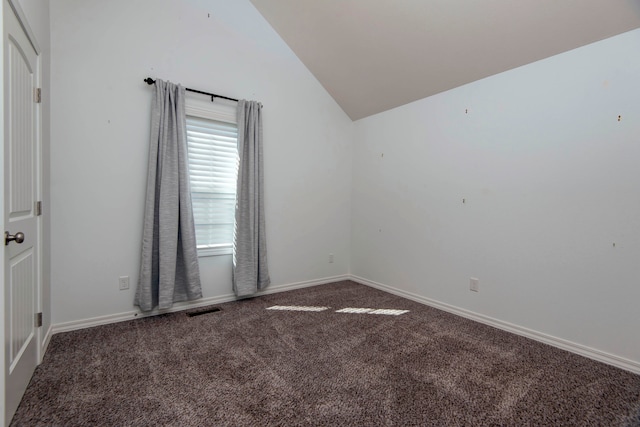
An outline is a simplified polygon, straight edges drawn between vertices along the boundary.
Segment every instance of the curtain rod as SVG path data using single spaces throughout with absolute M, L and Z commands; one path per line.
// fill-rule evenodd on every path
M 236 99 L 211 93 L 193 89 L 189 88 L 185 88 L 186 91 L 188 91 L 205 95 L 210 96 L 213 103 L 215 97 L 216 98 L 220 98 L 232 101 L 238 102 L 238 99 Z M 155 84 L 155 80 L 149 77 L 143 80 L 149 85 Z

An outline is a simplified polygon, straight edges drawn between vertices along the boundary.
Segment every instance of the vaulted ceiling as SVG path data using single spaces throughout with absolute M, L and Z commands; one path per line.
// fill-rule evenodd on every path
M 640 0 L 251 0 L 254 5 L 350 117 L 356 120 L 480 79 L 640 27 Z

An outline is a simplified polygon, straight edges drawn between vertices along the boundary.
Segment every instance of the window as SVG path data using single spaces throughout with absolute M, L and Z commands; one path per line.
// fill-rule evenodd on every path
M 232 254 L 236 193 L 236 181 L 238 165 L 237 140 L 237 128 L 234 108 L 212 104 L 197 103 L 198 100 L 187 98 L 186 119 L 190 182 L 198 252 L 199 256 Z

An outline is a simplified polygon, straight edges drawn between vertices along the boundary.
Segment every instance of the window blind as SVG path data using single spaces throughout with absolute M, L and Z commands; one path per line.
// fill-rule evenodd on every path
M 236 183 L 238 164 L 237 141 L 237 128 L 235 124 L 191 116 L 187 116 L 186 122 L 190 181 L 197 245 L 198 249 L 228 249 L 229 254 L 233 244 L 233 232 L 235 211 Z

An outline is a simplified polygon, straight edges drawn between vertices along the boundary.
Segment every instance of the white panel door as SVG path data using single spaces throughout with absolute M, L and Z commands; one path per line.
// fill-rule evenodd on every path
M 15 236 L 17 240 L 9 241 L 5 238 L 4 318 L 5 326 L 5 402 L 4 421 L 8 425 L 21 399 L 38 362 L 38 336 L 35 322 L 39 296 L 38 223 L 35 208 L 38 192 L 39 149 L 38 138 L 38 105 L 35 98 L 35 89 L 38 82 L 38 57 L 7 1 L 4 1 L 4 118 L 5 122 L 4 145 L 4 228 L 9 235 Z

